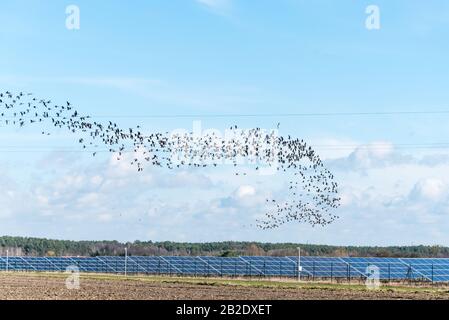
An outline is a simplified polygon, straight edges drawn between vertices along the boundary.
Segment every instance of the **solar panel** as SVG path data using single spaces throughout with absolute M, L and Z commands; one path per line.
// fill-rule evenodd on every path
M 298 257 L 266 257 L 260 256 L 220 257 L 146 256 L 130 256 L 126 258 L 122 256 L 100 256 L 96 257 L 0 257 L 0 270 L 21 271 L 39 271 L 62 272 L 70 266 L 77 266 L 81 272 L 112 273 L 124 273 L 149 274 L 185 275 L 196 276 L 241 276 L 260 277 L 264 276 L 285 277 L 296 277 L 298 273 Z M 302 268 L 301 277 L 330 279 L 339 278 L 352 279 L 356 278 L 363 279 L 369 276 L 370 267 L 378 267 L 380 280 L 420 280 L 436 282 L 449 282 L 449 258 L 386 258 L 364 257 L 317 257 L 304 256 L 299 260 Z

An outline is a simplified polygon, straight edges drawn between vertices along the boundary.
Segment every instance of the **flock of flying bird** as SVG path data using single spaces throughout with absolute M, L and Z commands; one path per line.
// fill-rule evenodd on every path
M 257 226 L 263 229 L 273 229 L 291 221 L 305 222 L 314 225 L 326 225 L 331 223 L 338 217 L 333 213 L 339 204 L 337 185 L 331 172 L 327 170 L 314 150 L 302 140 L 286 137 L 278 136 L 274 130 L 268 132 L 259 128 L 244 130 L 239 129 L 235 126 L 231 126 L 224 137 L 214 133 L 200 135 L 192 133 L 158 133 L 144 134 L 140 127 L 123 129 L 116 123 L 109 121 L 103 123 L 92 120 L 90 116 L 81 115 L 69 102 L 60 105 L 54 104 L 51 100 L 39 99 L 32 94 L 21 92 L 17 94 L 7 91 L 0 94 L 0 121 L 7 125 L 22 127 L 32 124 L 49 124 L 59 129 L 65 129 L 79 135 L 77 139 L 83 149 L 92 150 L 92 155 L 96 156 L 101 147 L 112 153 L 118 160 L 129 161 L 139 172 L 144 170 L 145 164 L 173 169 L 189 167 L 194 168 L 216 167 L 220 165 L 231 164 L 237 170 L 236 175 L 247 175 L 243 168 L 258 170 L 269 168 L 281 172 L 291 178 L 287 186 L 288 194 L 284 195 L 285 200 L 266 199 L 266 211 L 264 219 L 257 221 Z M 51 135 L 49 131 L 41 131 L 43 135 Z M 131 160 L 123 155 L 132 154 Z

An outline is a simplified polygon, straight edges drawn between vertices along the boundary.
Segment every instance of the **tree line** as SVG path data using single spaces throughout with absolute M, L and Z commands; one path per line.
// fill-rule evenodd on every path
M 12 256 L 115 256 L 124 255 L 125 248 L 128 248 L 128 254 L 136 256 L 165 256 L 169 255 L 188 256 L 220 256 L 224 257 L 239 256 L 294 256 L 298 255 L 297 246 L 301 247 L 301 254 L 305 256 L 351 256 L 392 257 L 449 257 L 449 247 L 437 246 L 395 246 L 385 247 L 363 246 L 338 246 L 286 243 L 233 242 L 218 242 L 200 243 L 139 241 L 123 243 L 116 241 L 76 241 L 35 238 L 2 236 L 0 240 L 0 255 L 5 256 L 7 252 Z

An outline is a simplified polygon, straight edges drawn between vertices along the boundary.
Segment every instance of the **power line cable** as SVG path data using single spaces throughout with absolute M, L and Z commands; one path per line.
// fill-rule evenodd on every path
M 449 115 L 449 110 L 435 110 L 431 111 L 383 111 L 361 112 L 334 112 L 312 113 L 269 113 L 263 114 L 251 113 L 243 114 L 245 113 L 225 114 L 172 114 L 150 115 L 105 115 L 91 116 L 91 118 L 230 118 L 234 117 L 238 118 L 267 117 L 328 117 L 359 116 L 377 116 L 400 115 L 441 115 L 445 114 Z
M 383 144 L 356 144 L 326 145 L 319 145 L 309 144 L 313 149 L 320 150 L 346 150 L 365 149 L 369 150 L 398 149 L 449 149 L 449 142 L 440 142 L 438 143 L 413 143 Z M 94 147 L 81 150 L 69 147 L 53 146 L 55 147 L 41 146 L 0 146 L 0 152 L 50 152 L 54 151 L 63 152 L 85 152 L 89 153 L 96 152 L 109 152 L 109 149 L 98 149 Z

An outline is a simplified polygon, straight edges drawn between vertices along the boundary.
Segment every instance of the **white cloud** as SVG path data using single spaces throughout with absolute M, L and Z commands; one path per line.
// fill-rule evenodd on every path
M 429 179 L 424 179 L 416 183 L 410 195 L 411 199 L 418 199 L 430 200 L 434 201 L 441 200 L 445 196 L 447 196 L 448 189 L 446 183 L 438 179 L 432 178 L 427 178 Z
M 313 149 L 319 154 L 321 159 L 326 160 L 330 160 L 335 159 L 344 158 L 350 155 L 354 150 L 353 146 L 357 145 L 357 142 L 351 139 L 345 138 L 325 137 L 321 137 L 316 139 L 310 139 L 308 142 Z
M 425 155 L 420 159 L 419 163 L 426 166 L 431 166 L 433 167 L 441 165 L 448 165 L 449 163 L 449 155 L 447 154 L 437 153 L 439 154 L 433 154 Z
M 113 217 L 111 214 L 99 214 L 97 217 L 98 220 L 102 222 L 108 222 L 112 221 Z
M 32 176 L 26 187 L 15 185 L 14 180 L 1 178 L 5 191 L 0 197 L 0 201 L 5 209 L 0 215 L 3 233 L 62 238 L 107 239 L 129 240 L 138 239 L 147 240 L 150 234 L 153 240 L 215 241 L 224 240 L 299 241 L 339 244 L 386 244 L 435 243 L 448 244 L 449 240 L 444 231 L 449 227 L 449 177 L 449 163 L 427 164 L 416 155 L 409 157 L 394 149 L 390 143 L 378 142 L 355 148 L 345 156 L 339 159 L 341 166 L 335 166 L 333 171 L 340 186 L 342 205 L 336 213 L 341 217 L 334 224 L 325 228 L 310 228 L 306 225 L 291 223 L 278 230 L 262 232 L 251 225 L 266 212 L 266 199 L 280 199 L 285 176 L 277 175 L 266 179 L 257 175 L 235 176 L 231 172 L 233 168 L 220 168 L 215 171 L 191 170 L 168 171 L 164 169 L 150 167 L 139 173 L 134 166 L 129 166 L 128 158 L 118 161 L 110 160 L 107 156 L 96 158 L 96 163 L 80 161 L 70 166 L 45 166 L 38 169 L 42 174 Z
M 219 207 L 222 208 L 232 209 L 230 208 L 238 209 L 245 208 L 245 211 L 249 209 L 263 211 L 262 207 L 268 197 L 268 192 L 257 191 L 256 188 L 250 185 L 240 185 L 230 196 L 220 199 Z
M 81 196 L 77 201 L 77 206 L 83 207 L 87 206 L 92 207 L 96 206 L 100 199 L 100 195 L 96 192 L 91 192 Z
M 383 166 L 389 163 L 403 161 L 402 157 L 400 157 L 395 152 L 394 145 L 390 142 L 375 142 L 358 146 L 347 156 L 343 158 L 330 160 L 328 162 L 332 168 L 352 170 L 364 170 L 378 166 Z
M 195 0 L 196 2 L 205 7 L 211 10 L 216 13 L 223 15 L 226 15 L 229 11 L 231 4 L 231 0 Z
M 229 5 L 229 0 L 195 0 L 199 3 L 208 7 L 215 8 L 221 8 Z
M 245 186 L 241 186 L 237 189 L 236 194 L 238 198 L 243 198 L 251 196 L 254 196 L 256 193 L 256 191 L 254 187 L 247 185 L 243 185 Z

